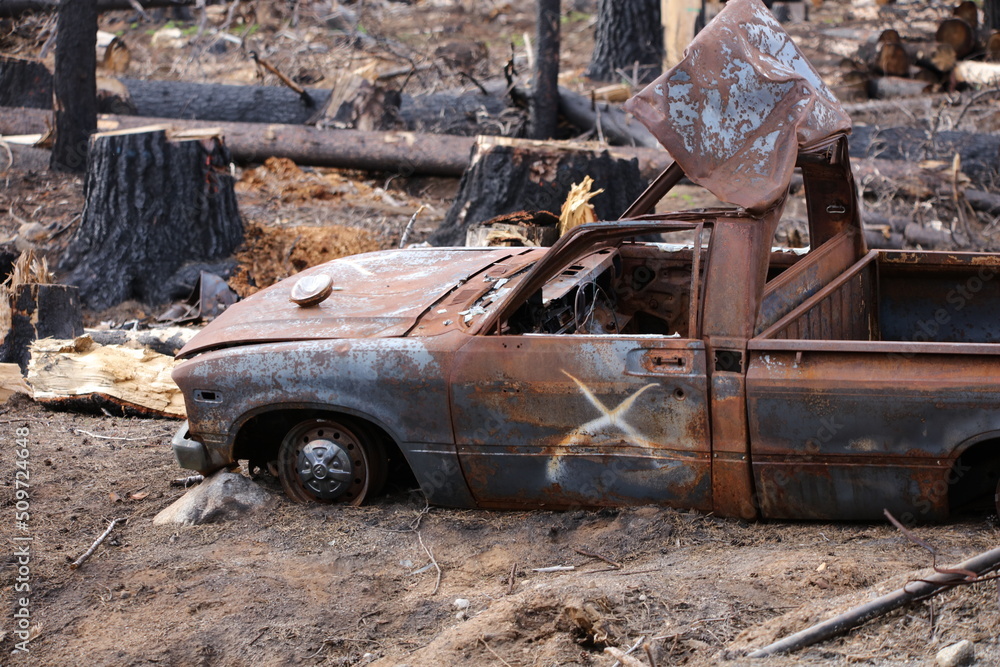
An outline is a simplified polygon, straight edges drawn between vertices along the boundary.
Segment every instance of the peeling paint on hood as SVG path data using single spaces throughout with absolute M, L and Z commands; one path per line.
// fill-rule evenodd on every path
M 731 0 L 717 17 L 691 42 L 682 61 L 627 102 L 623 107 L 643 123 L 677 161 L 687 176 L 722 200 L 757 212 L 768 208 L 785 195 L 800 147 L 806 148 L 823 142 L 833 136 L 850 132 L 852 122 L 835 97 L 767 8 L 758 0 Z

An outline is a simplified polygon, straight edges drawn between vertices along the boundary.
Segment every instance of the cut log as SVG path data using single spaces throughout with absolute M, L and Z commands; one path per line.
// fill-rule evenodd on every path
M 974 32 L 979 28 L 979 9 L 975 2 L 971 0 L 963 0 L 952 10 L 955 17 L 963 20 L 970 25 Z
M 936 41 L 948 44 L 953 47 L 958 58 L 964 58 L 972 52 L 976 45 L 976 37 L 975 32 L 971 26 L 961 18 L 948 18 L 941 22 L 935 34 Z
M 226 137 L 226 145 L 235 160 L 242 163 L 260 163 L 271 157 L 287 158 L 298 164 L 396 173 L 405 176 L 417 174 L 459 177 L 465 171 L 476 139 L 472 137 L 401 132 L 366 132 L 350 130 L 323 130 L 307 126 L 242 123 L 212 123 Z M 23 135 L 44 133 L 51 122 L 51 112 L 40 110 L 0 107 L 0 135 Z M 604 147 L 616 159 L 637 159 L 643 179 L 652 179 L 671 163 L 670 155 L 660 148 L 626 147 Z M 197 130 L 206 126 L 204 122 L 103 115 L 98 123 L 103 130 L 138 128 L 154 122 L 177 131 Z M 554 146 L 563 146 L 570 150 L 580 147 L 580 142 L 548 142 Z M 531 146 L 534 142 L 526 140 L 505 139 L 513 145 Z
M 594 179 L 594 187 L 606 190 L 592 201 L 600 220 L 616 220 L 646 187 L 646 181 L 640 176 L 637 161 L 614 159 L 605 151 L 589 149 L 566 150 L 563 146 L 540 141 L 527 145 L 502 138 L 480 137 L 477 141 L 469 167 L 462 178 L 458 193 L 440 228 L 428 239 L 434 245 L 460 245 L 466 241 L 466 231 L 470 225 L 519 211 L 547 211 L 557 217 L 573 184 L 581 182 L 586 175 Z
M 138 349 L 116 345 L 100 346 L 87 335 L 65 340 L 52 338 L 37 341 L 32 345 L 27 377 L 35 401 L 53 409 L 93 412 L 107 411 L 121 416 L 185 417 L 185 408 L 182 393 L 169 376 L 175 364 L 174 358 L 144 348 Z
M 960 61 L 953 70 L 952 75 L 954 81 L 973 86 L 990 87 L 1000 85 L 1000 63 L 990 63 L 974 61 Z
M 885 42 L 879 45 L 874 62 L 872 64 L 872 70 L 876 73 L 892 77 L 908 77 L 911 63 L 909 55 L 901 43 Z
M 993 31 L 987 40 L 985 52 L 985 60 L 989 62 L 995 62 L 1000 61 L 1000 32 Z
M 42 62 L 36 60 L 24 59 L 11 56 L 0 55 L 0 106 L 16 106 L 33 108 L 48 109 L 52 108 L 53 81 L 52 75 Z
M 871 78 L 868 87 L 869 96 L 874 99 L 885 99 L 920 96 L 930 91 L 932 84 L 919 80 L 889 76 Z
M 162 304 L 172 296 L 164 291 L 172 276 L 187 262 L 209 261 L 228 257 L 243 239 L 243 224 L 238 211 L 229 166 L 231 158 L 220 137 L 213 132 L 192 136 L 170 135 L 162 127 L 104 133 L 93 136 L 85 188 L 86 204 L 81 222 L 63 255 L 60 269 L 68 272 L 67 281 L 80 287 L 81 301 L 91 309 L 102 310 L 131 298 L 151 306 Z
M 0 0 L 0 18 L 16 17 L 28 13 L 35 13 L 54 12 L 58 10 L 59 0 Z M 126 0 L 97 0 L 97 8 L 99 12 L 118 10 L 132 10 L 137 4 L 145 8 L 162 7 L 175 7 L 195 4 L 196 0 L 138 0 L 134 1 Z

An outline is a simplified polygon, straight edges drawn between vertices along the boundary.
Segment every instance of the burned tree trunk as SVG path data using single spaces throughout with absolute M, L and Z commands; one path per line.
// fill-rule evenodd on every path
M 30 357 L 30 345 L 36 340 L 46 338 L 72 338 L 83 334 L 82 313 L 76 287 L 65 285 L 24 283 L 13 286 L 13 291 L 8 295 L 10 302 L 10 328 L 0 346 L 0 360 L 6 363 L 17 363 L 23 373 L 27 368 Z
M 660 75 L 663 57 L 663 30 L 660 19 L 660 0 L 600 0 L 598 7 L 598 16 L 593 56 L 586 72 L 587 77 L 601 81 L 619 80 L 620 75 L 616 72 L 620 69 L 630 74 L 636 69 L 638 75 L 636 83 L 648 83 Z
M 57 28 L 54 86 L 55 94 L 55 125 L 56 133 L 50 165 L 55 170 L 81 172 L 85 170 L 89 134 L 96 130 L 97 113 L 96 92 L 96 49 L 97 15 L 96 0 L 62 0 L 59 9 Z
M 169 293 L 170 278 L 186 263 L 218 260 L 229 256 L 243 239 L 243 225 L 238 211 L 229 167 L 230 156 L 220 137 L 212 135 L 170 137 L 160 127 L 100 134 L 93 137 L 85 189 L 87 201 L 82 220 L 64 255 L 60 269 L 69 272 L 67 282 L 80 286 L 81 301 L 90 309 L 103 310 L 130 298 L 154 306 L 176 296 Z
M 532 137 L 536 139 L 549 139 L 554 137 L 558 121 L 559 96 L 558 83 L 560 41 L 560 0 L 537 0 L 537 52 L 530 120 Z
M 0 55 L 0 106 L 6 106 L 47 109 L 51 108 L 53 83 L 51 72 L 39 61 Z
M 1000 0 L 984 0 L 983 6 L 984 10 L 984 27 L 989 30 L 1000 30 Z
M 461 245 L 465 243 L 467 228 L 473 224 L 518 211 L 546 211 L 558 216 L 571 186 L 589 175 L 594 179 L 593 190 L 603 188 L 605 192 L 591 200 L 599 220 L 614 220 L 620 216 L 645 188 L 646 182 L 640 175 L 637 161 L 612 158 L 607 152 L 584 149 L 568 150 L 562 146 L 555 150 L 547 142 L 512 142 L 503 138 L 481 137 L 477 142 L 468 168 L 462 178 L 458 194 L 439 229 L 432 234 L 430 242 L 436 245 Z

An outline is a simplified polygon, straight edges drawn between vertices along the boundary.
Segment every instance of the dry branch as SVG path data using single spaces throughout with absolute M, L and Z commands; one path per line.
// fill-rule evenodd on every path
M 87 551 L 83 553 L 80 557 L 70 564 L 70 569 L 77 569 L 87 560 L 91 557 L 96 550 L 110 534 L 119 522 L 127 521 L 126 517 L 112 520 L 107 528 L 95 541 Z
M 762 658 L 781 653 L 795 651 L 846 632 L 866 622 L 913 602 L 930 597 L 968 580 L 967 575 L 953 572 L 957 570 L 969 571 L 981 575 L 1000 567 L 1000 547 L 968 559 L 945 572 L 938 572 L 922 580 L 908 582 L 904 586 L 863 605 L 856 607 L 833 618 L 796 633 L 750 653 L 749 658 Z

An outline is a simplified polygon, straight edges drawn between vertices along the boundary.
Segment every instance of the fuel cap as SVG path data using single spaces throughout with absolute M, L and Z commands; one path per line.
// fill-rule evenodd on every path
M 315 274 L 300 278 L 291 289 L 290 300 L 301 307 L 309 307 L 316 306 L 329 297 L 333 290 L 332 279 L 328 274 Z

